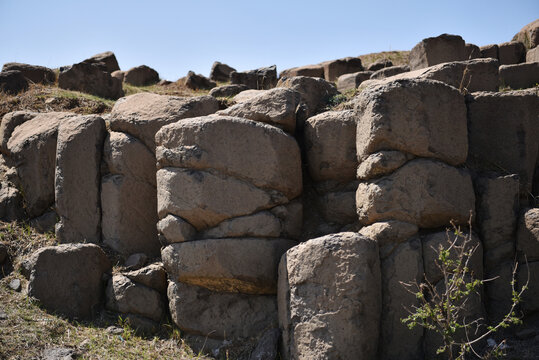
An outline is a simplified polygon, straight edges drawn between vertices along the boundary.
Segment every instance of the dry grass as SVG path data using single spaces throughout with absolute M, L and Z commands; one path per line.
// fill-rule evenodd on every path
M 186 97 L 199 96 L 208 94 L 209 90 L 193 90 L 189 88 L 184 85 L 184 79 L 182 78 L 177 81 L 167 85 L 154 85 L 138 87 L 124 83 L 123 87 L 126 95 L 130 95 L 142 92 L 147 92 L 154 93 L 162 95 L 168 95 Z
M 358 56 L 361 60 L 364 67 L 367 68 L 371 64 L 378 60 L 383 59 L 387 59 L 391 60 L 394 66 L 401 65 L 407 65 L 409 60 L 409 51 L 383 51 L 385 52 L 372 53 Z

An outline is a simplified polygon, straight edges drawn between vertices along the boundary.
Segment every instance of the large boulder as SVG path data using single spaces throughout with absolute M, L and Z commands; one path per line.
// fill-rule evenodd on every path
M 224 82 L 228 82 L 230 79 L 230 75 L 233 71 L 237 70 L 227 65 L 217 61 L 213 63 L 210 73 L 210 80 L 217 82 L 217 81 Z
M 498 56 L 500 65 L 504 65 L 517 64 L 523 62 L 525 59 L 526 53 L 526 49 L 524 45 L 520 42 L 511 41 L 513 42 L 509 42 L 503 43 L 498 45 Z
M 148 93 L 139 93 L 124 98 L 116 102 L 111 112 L 110 125 L 111 130 L 124 132 L 136 137 L 144 143 L 152 152 L 155 151 L 155 142 L 154 138 L 157 131 L 163 126 L 185 118 L 208 115 L 217 111 L 219 107 L 218 102 L 214 97 L 206 96 L 186 98 Z
M 344 58 L 331 61 L 324 62 L 324 77 L 326 81 L 334 82 L 340 76 L 344 74 L 353 73 L 364 70 L 362 64 L 360 57 L 348 57 Z
M 356 143 L 358 159 L 362 161 L 370 154 L 380 150 L 394 149 L 413 154 L 417 156 L 436 158 L 453 165 L 457 165 L 465 162 L 468 151 L 466 109 L 464 98 L 456 89 L 438 81 L 419 79 L 403 79 L 385 83 L 365 89 L 358 98 L 357 107 L 361 114 L 358 122 Z
M 394 66 L 383 68 L 371 74 L 370 79 L 381 79 L 386 78 L 410 71 L 410 67 L 407 65 L 402 65 L 398 66 Z
M 461 37 L 456 35 L 443 34 L 436 37 L 432 37 L 424 39 L 411 50 L 409 55 L 410 67 L 413 70 L 427 67 L 446 62 L 467 60 L 465 42 Z
M 417 224 L 422 228 L 433 228 L 448 225 L 452 219 L 457 223 L 465 224 L 475 209 L 475 197 L 470 175 L 467 171 L 449 166 L 440 162 L 424 159 L 416 159 L 408 162 L 390 175 L 378 179 L 360 183 L 356 193 L 356 204 L 360 222 L 364 224 L 371 224 L 378 221 L 394 219 Z
M 203 287 L 213 291 L 262 295 L 269 294 L 277 294 L 277 269 L 279 261 L 283 253 L 296 244 L 295 241 L 283 239 L 245 238 L 230 238 L 228 239 L 209 239 L 171 244 L 163 249 L 161 255 L 166 270 L 171 280 Z
M 531 208 L 522 212 L 518 226 L 517 241 L 517 249 L 519 257 L 519 261 L 524 265 L 525 260 L 532 262 L 535 261 L 539 261 L 539 208 Z
M 230 80 L 232 84 L 242 84 L 246 86 L 251 89 L 270 89 L 276 86 L 277 82 L 277 73 L 276 66 L 274 65 L 272 66 L 248 71 L 240 72 L 232 71 L 230 74 Z
M 373 73 L 373 71 L 361 71 L 349 74 L 345 74 L 338 77 L 336 84 L 337 90 L 341 92 L 345 92 L 349 90 L 356 89 L 363 81 L 368 80 Z
M 526 62 L 529 63 L 535 63 L 539 62 L 539 46 L 536 46 L 536 47 L 527 51 L 526 56 Z
M 477 45 L 473 44 L 466 43 L 465 45 L 466 53 L 465 58 L 470 60 L 471 59 L 481 58 L 482 56 L 481 50 L 480 49 Z
M 96 65 L 102 69 L 102 70 L 112 74 L 114 72 L 120 70 L 117 60 L 114 53 L 110 51 L 97 54 L 83 61 L 85 63 L 92 64 Z
M 70 242 L 87 242 L 98 243 L 101 238 L 100 174 L 101 157 L 106 130 L 104 121 L 101 117 L 89 115 L 71 118 L 63 122 L 59 126 L 56 151 L 55 192 L 55 208 L 60 220 L 56 227 L 56 236 L 58 241 L 63 243 Z
M 124 82 L 131 85 L 136 86 L 145 86 L 154 84 L 159 81 L 159 75 L 157 71 L 152 68 L 145 65 L 139 65 L 141 66 L 134 67 L 126 71 L 124 75 Z
M 32 255 L 28 262 L 30 273 L 28 287 L 28 295 L 36 298 L 48 309 L 71 318 L 87 318 L 93 315 L 103 300 L 103 274 L 111 270 L 111 265 L 104 252 L 96 244 L 65 244 L 61 245 L 41 248 Z
M 291 249 L 282 257 L 279 267 L 279 281 L 278 298 L 280 327 L 283 333 L 282 346 L 282 355 L 287 359 L 374 359 L 377 353 L 381 310 L 381 282 L 379 254 L 376 242 L 356 233 L 339 233 L 307 241 Z
M 356 156 L 356 126 L 357 114 L 351 110 L 346 110 L 342 111 L 331 111 L 319 114 L 308 119 L 305 124 L 305 150 L 307 157 L 307 162 L 310 175 L 316 181 L 332 180 L 345 181 L 350 181 L 355 179 L 356 175 L 357 161 Z
M 191 89 L 196 90 L 201 90 L 199 89 L 208 90 L 214 88 L 217 84 L 204 76 L 196 73 L 192 71 L 189 71 L 185 80 L 185 86 Z
M 281 79 L 289 77 L 302 76 L 324 78 L 324 64 L 318 64 L 316 65 L 309 65 L 298 67 L 288 69 L 284 70 L 279 74 Z
M 7 147 L 8 142 L 12 134 L 16 127 L 38 115 L 39 114 L 34 112 L 28 111 L 16 111 L 5 114 L 0 123 L 0 152 L 6 155 L 9 155 L 9 151 Z
M 277 87 L 283 87 L 292 89 L 300 93 L 301 101 L 306 105 L 305 118 L 311 117 L 326 106 L 329 100 L 334 96 L 338 94 L 337 90 L 333 84 L 322 79 L 304 76 L 295 76 L 297 77 L 283 78 L 277 83 Z
M 184 284 L 180 282 L 170 281 L 167 292 L 172 321 L 183 331 L 188 333 L 202 335 L 209 338 L 234 339 L 254 337 L 262 333 L 265 329 L 277 326 L 277 304 L 274 296 L 260 295 L 249 295 L 234 293 L 216 293 L 201 287 Z
M 531 63 L 523 63 L 511 65 L 503 65 L 499 67 L 500 85 L 503 86 L 508 86 L 512 89 L 522 89 L 535 87 L 538 82 L 539 84 L 539 62 L 535 62 Z
M 56 76 L 55 72 L 51 69 L 43 66 L 12 62 L 4 64 L 2 68 L 2 72 L 14 70 L 20 71 L 25 78 L 34 83 L 41 83 L 45 84 L 54 83 L 56 80 Z
M 523 43 L 526 48 L 529 49 L 533 48 L 539 45 L 539 18 L 523 27 L 513 38 L 512 41 L 517 41 Z
M 0 72 L 0 92 L 5 92 L 5 93 L 14 95 L 23 91 L 27 90 L 29 85 L 28 81 L 21 71 L 15 70 L 11 70 L 9 71 L 4 71 Z
M 492 44 L 483 46 L 480 47 L 481 57 L 484 58 L 492 58 L 498 60 L 499 58 L 499 49 L 497 44 Z
M 287 132 L 293 134 L 296 127 L 296 115 L 300 101 L 300 94 L 293 90 L 285 88 L 275 88 L 264 92 L 250 99 L 232 106 L 224 110 L 220 111 L 216 114 L 240 117 L 273 125 L 283 129 Z
M 99 66 L 82 62 L 62 69 L 58 77 L 58 86 L 63 89 L 79 91 L 95 95 L 100 97 L 112 99 L 117 99 L 125 95 L 122 88 L 122 84 L 118 79 L 113 77 L 107 72 L 102 70 Z
M 26 212 L 31 217 L 39 216 L 53 204 L 55 189 L 54 185 L 55 175 L 58 127 L 64 122 L 77 115 L 71 113 L 53 112 L 51 113 L 42 113 L 23 123 L 15 128 L 7 144 L 7 150 L 16 168 L 24 196 Z
M 502 169 L 510 174 L 519 174 L 521 188 L 521 195 L 526 196 L 531 192 L 534 173 L 538 155 L 539 139 L 536 135 L 539 131 L 537 117 L 539 110 L 539 99 L 534 90 L 524 90 L 495 93 L 491 92 L 480 92 L 474 93 L 466 99 L 468 110 L 468 133 L 469 145 L 468 164 L 472 169 L 498 171 Z

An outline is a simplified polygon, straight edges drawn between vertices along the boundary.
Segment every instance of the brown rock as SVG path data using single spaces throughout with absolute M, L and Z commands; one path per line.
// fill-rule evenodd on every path
M 399 220 L 416 224 L 422 228 L 432 228 L 448 225 L 453 220 L 464 225 L 475 208 L 475 199 L 471 179 L 468 172 L 448 166 L 442 163 L 424 159 L 419 159 L 410 161 L 390 175 L 368 182 L 360 182 L 356 194 L 356 204 L 360 222 L 364 224 L 370 224 L 384 220 Z
M 360 71 L 364 71 L 360 58 L 352 57 L 344 58 L 326 62 L 324 64 L 324 77 L 326 81 L 335 81 L 340 76 L 344 74 L 354 73 Z
M 100 97 L 112 99 L 117 99 L 125 95 L 122 88 L 122 84 L 118 79 L 113 77 L 107 72 L 102 70 L 99 66 L 82 62 L 62 69 L 61 70 L 58 77 L 58 86 L 63 89 L 79 91 L 95 95 Z
M 513 298 L 511 285 L 513 274 L 513 259 L 498 262 L 493 268 L 485 271 L 485 279 L 494 279 L 485 283 L 486 306 L 490 324 L 491 323 L 499 323 L 510 310 Z M 524 269 L 526 268 L 524 264 L 520 264 L 520 267 Z M 524 284 L 520 283 L 518 289 Z
M 97 246 L 93 244 L 65 244 L 61 245 L 41 248 L 32 255 L 29 261 L 30 275 L 28 286 L 28 295 L 36 298 L 49 310 L 60 313 L 71 318 L 89 318 L 94 312 L 96 307 L 102 303 L 103 297 L 102 277 L 105 272 L 110 271 L 111 265 L 104 252 Z
M 336 85 L 339 92 L 345 92 L 349 90 L 356 89 L 363 81 L 368 80 L 373 73 L 373 71 L 361 71 L 356 73 L 346 74 L 342 75 L 338 77 Z
M 27 111 L 16 111 L 5 114 L 0 123 L 0 150 L 3 154 L 10 155 L 9 151 L 7 147 L 8 142 L 15 128 L 25 122 L 34 118 L 38 113 Z
M 196 233 L 196 229 L 187 222 L 179 217 L 174 215 L 169 214 L 157 223 L 157 228 L 159 232 L 165 239 L 167 244 L 186 241 L 194 240 Z
M 20 71 L 25 78 L 34 83 L 41 83 L 45 84 L 54 83 L 56 80 L 56 75 L 52 69 L 42 66 L 19 63 L 13 62 L 4 64 L 2 68 L 2 72 L 14 70 Z
M 209 95 L 215 97 L 233 97 L 243 91 L 248 90 L 248 87 L 244 85 L 238 84 L 234 85 L 227 85 L 223 86 L 215 87 L 209 92 Z
M 279 315 L 279 324 L 283 334 L 283 348 L 281 352 L 286 359 L 371 359 L 376 358 L 381 307 L 381 287 L 379 255 L 376 242 L 355 233 L 339 233 L 307 241 L 289 250 L 282 258 L 279 268 L 279 288 L 278 293 Z
M 162 257 L 164 265 L 170 278 L 175 281 L 207 288 L 213 291 L 252 294 L 275 294 L 277 290 L 277 267 L 282 254 L 297 243 L 295 241 L 282 239 L 248 238 L 230 238 L 228 239 L 211 239 L 171 244 L 162 250 Z
M 134 86 L 145 86 L 154 84 L 159 81 L 159 76 L 158 72 L 151 68 L 145 65 L 141 65 L 130 69 L 125 72 L 124 77 L 124 82 Z
M 382 261 L 389 256 L 398 245 L 409 239 L 419 231 L 417 225 L 395 220 L 388 220 L 390 221 L 378 222 L 364 227 L 359 230 L 359 234 L 372 239 L 377 242 L 380 250 L 380 257 Z
M 19 93 L 27 90 L 29 85 L 28 81 L 20 71 L 14 70 L 4 71 L 0 72 L 0 91 L 13 95 L 15 95 Z
M 410 153 L 417 156 L 437 158 L 453 165 L 458 165 L 465 161 L 467 154 L 467 132 L 466 109 L 463 96 L 455 89 L 443 83 L 431 80 L 417 79 L 407 79 L 388 82 L 365 89 L 359 96 L 357 106 L 361 114 L 357 127 L 356 147 L 358 159 L 362 161 L 369 155 L 380 150 L 392 149 Z
M 534 88 L 539 81 L 539 62 L 532 63 L 523 63 L 511 65 L 503 65 L 499 67 L 500 81 L 500 86 L 508 86 L 512 89 L 517 89 Z
M 322 79 L 303 76 L 298 76 L 279 80 L 276 87 L 287 87 L 300 93 L 302 102 L 306 105 L 305 119 L 306 118 L 313 116 L 320 110 L 325 107 L 330 98 L 334 96 L 338 93 L 334 85 Z
M 516 42 L 512 41 L 513 42 L 509 42 L 503 43 L 498 45 L 498 54 L 500 65 L 518 64 L 525 60 L 526 53 L 526 49 L 524 45 L 520 42 Z
M 411 70 L 419 69 L 450 61 L 461 61 L 467 59 L 466 54 L 465 42 L 461 37 L 456 35 L 443 34 L 436 37 L 432 37 L 424 39 L 411 50 L 409 57 Z
M 469 60 L 472 59 L 481 58 L 482 56 L 481 50 L 477 45 L 466 43 L 465 46 L 466 57 L 464 58 Z
M 231 71 L 230 76 L 230 80 L 232 84 L 242 84 L 246 86 L 251 89 L 270 89 L 276 86 L 277 80 L 277 72 L 276 67 L 274 64 L 273 66 L 242 72 Z
M 56 227 L 56 236 L 58 241 L 62 243 L 81 242 L 99 243 L 101 239 L 100 174 L 101 157 L 106 130 L 105 123 L 101 117 L 90 115 L 76 117 L 65 120 L 59 125 L 56 153 L 56 165 L 54 185 L 55 189 L 55 208 L 60 220 Z
M 383 68 L 371 74 L 370 79 L 381 79 L 397 75 L 403 73 L 409 72 L 410 71 L 410 67 L 406 65 L 403 65 L 399 66 L 394 66 Z
M 85 63 L 98 65 L 102 70 L 112 74 L 114 72 L 120 70 L 117 60 L 114 53 L 110 51 L 107 51 L 93 56 L 83 61 Z
M 217 84 L 214 82 L 202 75 L 194 73 L 193 71 L 189 71 L 185 80 L 185 86 L 191 89 L 196 90 L 202 89 L 207 90 L 214 88 Z
M 230 81 L 230 73 L 237 70 L 225 64 L 224 64 L 217 61 L 213 63 L 210 73 L 210 80 L 215 81 L 227 82 Z
M 198 238 L 205 239 L 230 238 L 235 237 L 278 237 L 282 234 L 281 221 L 269 211 L 262 211 L 251 215 L 238 217 L 226 220 L 222 222 L 215 227 L 203 231 Z
M 287 77 L 304 76 L 322 78 L 324 78 L 324 68 L 323 64 L 318 64 L 314 65 L 309 65 L 298 67 L 288 69 L 284 70 L 280 73 L 280 79 L 289 78 Z
M 481 57 L 486 58 L 492 58 L 498 60 L 499 58 L 499 49 L 497 44 L 493 44 L 489 45 L 483 46 L 480 47 Z
M 517 242 L 517 250 L 519 254 L 519 260 L 522 265 L 525 261 L 526 258 L 529 262 L 539 261 L 539 208 L 531 208 L 533 209 L 528 209 L 521 214 L 520 220 L 518 225 Z
M 363 180 L 368 180 L 377 177 L 388 175 L 406 163 L 411 157 L 399 151 L 394 151 L 389 150 L 385 151 L 381 151 L 373 153 L 360 163 L 356 174 L 358 179 Z
M 536 47 L 527 51 L 526 56 L 526 62 L 529 63 L 539 62 L 539 46 L 536 46 Z
M 352 223 L 357 220 L 355 201 L 355 191 L 341 191 L 337 192 L 329 192 L 319 196 L 317 201 L 323 217 L 328 222 L 341 224 L 343 225 Z
M 520 42 L 524 44 L 527 49 L 533 48 L 539 45 L 539 18 L 523 27 L 511 40 Z
M 111 72 L 111 75 L 113 78 L 117 78 L 121 82 L 123 83 L 125 75 L 125 71 L 118 70 Z
M 141 284 L 156 290 L 160 293 L 165 294 L 167 286 L 167 275 L 164 268 L 162 263 L 154 263 L 140 269 L 128 272 L 121 274 L 123 275 L 133 281 L 133 282 Z
M 388 59 L 380 59 L 376 61 L 368 66 L 367 70 L 372 71 L 374 72 L 384 68 L 393 66 L 393 63 Z
M 527 283 L 528 287 L 522 296 L 522 300 L 520 304 L 523 311 L 526 315 L 534 312 L 539 310 L 539 262 L 529 262 L 527 266 L 520 266 L 517 275 L 518 290 Z

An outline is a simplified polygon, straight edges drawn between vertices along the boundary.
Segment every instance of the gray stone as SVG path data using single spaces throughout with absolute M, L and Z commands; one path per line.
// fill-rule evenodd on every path
M 385 259 L 402 243 L 408 240 L 413 236 L 418 233 L 419 229 L 417 225 L 395 220 L 388 220 L 390 221 L 379 222 L 363 227 L 359 230 L 359 234 L 370 238 L 377 242 L 380 250 L 380 255 L 381 261 Z
M 166 240 L 166 243 L 169 244 L 186 241 L 194 240 L 196 233 L 196 229 L 191 225 L 180 217 L 170 214 L 160 220 L 157 224 L 157 228 L 160 234 L 163 235 Z
M 138 270 L 126 272 L 122 274 L 134 282 L 144 285 L 148 287 L 156 290 L 160 293 L 164 294 L 166 292 L 167 284 L 167 275 L 162 263 L 155 263 L 147 266 Z
M 504 43 L 498 45 L 498 54 L 500 65 L 504 65 L 517 64 L 523 62 L 525 59 L 526 54 L 526 50 L 525 46 L 520 42 L 516 42 L 512 41 Z
M 432 37 L 424 39 L 411 50 L 409 55 L 410 67 L 413 70 L 427 67 L 446 62 L 467 60 L 466 53 L 465 42 L 461 37 L 456 35 L 443 34 L 436 37 Z
M 393 66 L 393 64 L 391 61 L 391 60 L 383 58 L 384 59 L 380 59 L 374 62 L 367 67 L 367 70 L 372 71 L 377 71 L 384 68 Z
M 280 79 L 298 76 L 304 76 L 311 77 L 324 78 L 324 64 L 317 64 L 315 65 L 309 65 L 292 68 L 284 70 L 280 73 Z
M 342 93 L 353 89 L 355 90 L 363 81 L 368 80 L 373 73 L 373 71 L 362 71 L 354 73 L 341 75 L 337 80 L 336 85 L 338 91 Z
M 56 348 L 51 348 L 43 350 L 43 351 L 41 359 L 44 360 L 72 360 L 77 358 L 78 356 L 74 349 L 58 347 Z
M 210 96 L 217 97 L 232 97 L 238 94 L 243 91 L 248 90 L 248 87 L 244 85 L 238 84 L 234 85 L 227 85 L 216 87 L 213 88 L 209 93 Z
M 32 219 L 29 221 L 29 225 L 36 231 L 41 233 L 54 232 L 57 221 L 57 213 L 54 211 L 48 211 L 42 215 Z
M 258 342 L 255 348 L 251 353 L 248 360 L 275 360 L 278 355 L 278 346 L 280 335 L 280 330 L 276 328 L 274 329 L 270 329 L 264 332 Z
M 412 157 L 399 151 L 385 150 L 387 151 L 379 151 L 370 155 L 359 164 L 356 175 L 359 180 L 367 180 L 378 177 L 388 175 L 396 170 L 406 163 Z
M 525 26 L 514 36 L 512 40 L 520 42 L 524 44 L 527 49 L 533 48 L 539 45 L 539 19 L 533 21 Z
M 270 89 L 276 86 L 277 80 L 277 73 L 276 66 L 274 65 L 272 66 L 248 71 L 240 72 L 232 71 L 230 74 L 230 80 L 232 84 L 242 84 L 246 86 L 251 89 Z
M 329 61 L 323 63 L 324 67 L 324 76 L 325 80 L 333 82 L 340 76 L 344 74 L 353 73 L 364 70 L 362 64 L 360 57 L 347 57 L 345 58 Z
M 536 47 L 527 51 L 526 56 L 526 62 L 529 63 L 539 62 L 539 46 L 536 46 Z
M 355 199 L 355 191 L 340 191 L 338 192 L 329 192 L 319 196 L 317 200 L 322 215 L 325 220 L 329 222 L 341 224 L 349 224 L 355 222 L 357 218 Z
M 214 81 L 227 82 L 230 80 L 230 73 L 237 70 L 225 64 L 224 64 L 217 61 L 213 63 L 210 73 L 210 80 Z
M 394 66 L 383 68 L 371 74 L 370 79 L 382 79 L 397 75 L 403 73 L 405 73 L 410 71 L 410 67 L 406 65 L 403 65 L 399 66 Z
M 215 227 L 204 230 L 198 237 L 202 239 L 231 238 L 232 237 L 278 237 L 282 234 L 281 221 L 269 211 L 262 211 L 251 215 L 238 217 L 226 220 L 222 222 Z
M 539 261 L 539 208 L 532 208 L 530 209 L 526 209 L 521 213 L 520 220 L 518 224 L 517 243 L 517 250 L 519 254 L 519 260 L 522 265 L 526 260 L 531 262 L 535 261 Z
M 539 81 L 539 62 L 535 62 L 531 63 L 523 63 L 511 65 L 503 65 L 499 67 L 500 86 L 508 86 L 512 89 L 517 89 L 534 88 Z
M 129 269 L 132 270 L 138 269 L 145 265 L 148 259 L 147 255 L 143 253 L 137 253 L 130 255 L 126 260 L 124 266 Z
M 20 279 L 14 279 L 10 281 L 8 286 L 13 290 L 19 292 L 21 289 L 21 283 Z
M 16 111 L 5 114 L 0 123 L 0 150 L 3 154 L 8 155 L 10 154 L 7 145 L 10 138 L 12 134 L 16 127 L 22 124 L 27 121 L 32 119 L 38 115 L 38 113 L 27 111 Z

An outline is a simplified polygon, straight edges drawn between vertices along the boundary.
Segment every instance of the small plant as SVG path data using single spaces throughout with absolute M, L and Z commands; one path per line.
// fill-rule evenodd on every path
M 419 301 L 419 306 L 412 306 L 409 316 L 400 320 L 411 329 L 417 326 L 436 332 L 442 336 L 443 343 L 437 350 L 437 354 L 446 354 L 449 359 L 464 359 L 466 354 L 471 352 L 480 358 L 482 357 L 472 348 L 490 335 L 502 328 L 522 322 L 516 314 L 516 307 L 521 300 L 521 296 L 527 287 L 527 282 L 518 292 L 515 281 L 518 264 L 514 266 L 511 283 L 512 291 L 512 306 L 500 322 L 493 326 L 487 326 L 481 317 L 468 322 L 464 315 L 473 296 L 479 296 L 480 287 L 487 281 L 491 281 L 496 279 L 483 280 L 476 279 L 469 265 L 470 259 L 479 246 L 472 246 L 471 221 L 468 235 L 463 234 L 460 229 L 453 224 L 454 239 L 447 235 L 447 246 L 440 245 L 436 250 L 438 254 L 438 260 L 436 264 L 443 275 L 443 290 L 425 279 L 422 284 L 400 282 L 407 290 L 415 295 Z M 484 358 L 497 357 L 502 355 L 501 346 L 496 346 Z

